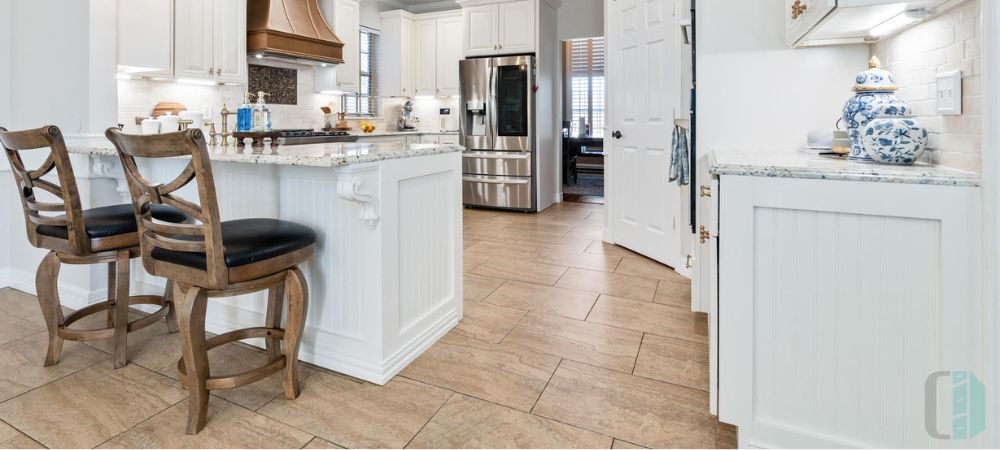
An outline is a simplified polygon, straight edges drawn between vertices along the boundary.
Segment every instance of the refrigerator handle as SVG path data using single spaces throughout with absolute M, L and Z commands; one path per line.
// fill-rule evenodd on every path
M 496 81 L 496 69 L 495 60 L 488 58 L 489 79 L 488 108 L 487 112 L 488 116 L 488 125 L 489 145 L 491 150 L 495 150 L 497 143 L 497 117 L 498 111 Z

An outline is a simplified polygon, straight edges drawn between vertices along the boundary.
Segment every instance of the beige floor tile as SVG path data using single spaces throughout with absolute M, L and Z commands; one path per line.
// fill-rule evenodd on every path
M 479 301 L 483 300 L 504 283 L 504 279 L 489 277 L 466 273 L 464 276 L 463 288 L 464 294 L 464 298 L 468 300 Z
M 4 422 L 0 421 L 0 441 L 5 441 L 15 437 L 20 434 L 15 428 Z
M 33 322 L 29 320 L 14 316 L 0 313 L 0 345 L 46 331 L 46 327 L 42 325 Z
M 188 401 L 182 401 L 142 423 L 106 442 L 99 448 L 300 448 L 312 439 L 312 435 L 214 396 L 210 399 L 207 425 L 197 434 L 192 436 L 185 433 L 185 428 L 188 411 Z
M 22 433 L 18 432 L 15 436 L 0 442 L 0 448 L 9 449 L 44 449 L 46 447 Z
M 552 285 L 566 272 L 567 267 L 535 263 L 523 259 L 509 258 L 493 258 L 476 268 L 472 273 L 480 275 L 539 284 Z
M 620 274 L 571 268 L 558 281 L 555 285 L 564 288 L 609 295 L 651 302 L 655 294 L 657 284 L 657 280 Z
M 679 274 L 672 268 L 650 259 L 643 257 L 625 256 L 615 271 L 617 273 L 642 277 L 670 281 L 678 283 L 689 283 L 688 279 Z
M 563 361 L 533 410 L 535 414 L 653 448 L 676 447 L 703 448 L 715 446 L 715 419 L 708 411 L 708 393 L 631 375 L 569 361 Z
M 525 246 L 529 246 L 538 250 L 542 254 L 548 253 L 554 251 L 581 253 L 592 244 L 594 239 L 573 237 L 527 234 L 518 241 L 516 245 Z
M 179 333 L 170 333 L 164 320 L 143 329 L 127 334 L 127 353 L 128 361 L 173 377 L 176 370 L 176 364 L 181 355 Z M 101 350 L 109 354 L 113 353 L 113 342 L 109 340 L 101 340 L 97 341 L 86 341 L 87 345 Z M 91 316 L 81 322 L 83 326 L 103 326 L 103 318 L 98 316 Z M 130 315 L 130 321 L 141 317 L 139 313 L 133 311 Z
M 455 333 L 493 343 L 499 343 L 521 319 L 527 311 L 474 301 L 466 299 L 464 303 L 464 316 L 460 323 L 453 329 Z
M 307 445 L 302 448 L 306 449 L 340 449 L 345 448 L 336 444 L 321 438 L 316 437 L 311 440 Z
M 585 319 L 597 298 L 599 294 L 515 281 L 508 281 L 493 292 L 490 296 L 486 298 L 485 302 L 493 304 L 542 313 L 556 315 L 581 320 Z
M 111 356 L 107 354 L 78 342 L 68 341 L 64 342 L 59 363 L 48 367 L 42 367 L 46 355 L 48 342 L 47 331 L 27 337 L 0 346 L 0 401 L 4 401 L 33 389 L 91 366 Z
M 503 243 L 482 241 L 464 251 L 477 255 L 485 255 L 491 257 L 524 258 L 534 258 L 541 254 L 542 249 L 529 243 L 519 243 L 516 241 L 522 238 L 518 237 Z
M 0 418 L 47 447 L 72 448 L 88 448 L 93 447 L 164 410 L 188 396 L 186 392 L 176 381 L 134 364 L 115 370 L 109 360 L 18 396 L 0 404 Z
M 587 319 L 587 321 L 650 333 L 661 336 L 681 339 L 694 342 L 708 343 L 708 330 L 707 317 L 703 314 L 699 314 L 683 308 L 603 295 L 598 300 Z
M 611 256 L 618 256 L 623 257 L 627 256 L 640 257 L 642 256 L 625 248 L 598 240 L 595 240 L 586 250 L 586 252 Z
M 614 439 L 611 449 L 642 449 L 646 447 L 644 447 L 625 441 L 618 439 Z
M 643 339 L 633 374 L 639 376 L 667 382 L 705 391 L 709 389 L 709 371 L 708 344 L 646 334 Z
M 503 244 L 515 241 L 521 237 L 521 233 L 517 231 L 504 229 L 496 230 L 475 229 L 471 230 L 463 230 L 464 239 L 470 239 L 486 243 Z
M 484 263 L 489 260 L 490 256 L 485 253 L 479 253 L 466 250 L 463 256 L 463 272 L 467 274 L 471 272 Z
M 441 409 L 411 442 L 408 447 L 413 448 L 608 448 L 612 438 L 592 432 L 456 393 Z
M 301 394 L 297 400 L 290 401 L 281 396 L 261 408 L 258 412 L 330 441 L 351 448 L 399 448 L 404 446 L 452 395 L 449 391 L 401 377 L 395 377 L 383 386 L 366 383 L 359 383 L 326 373 L 317 373 L 303 381 Z
M 621 257 L 593 254 L 580 251 L 564 250 L 553 250 L 544 252 L 534 260 L 541 263 L 606 272 L 613 272 L 621 260 Z
M 0 312 L 17 317 L 29 320 L 40 325 L 44 325 L 44 321 L 37 298 L 33 295 L 8 287 L 0 289 Z
M 449 333 L 401 372 L 403 376 L 461 393 L 524 411 L 530 410 L 559 362 L 559 358 L 534 352 L 517 350 Z
M 632 371 L 642 338 L 642 333 L 568 318 L 534 313 L 527 315 L 504 339 L 501 345 L 519 349 L 525 349 L 628 373 Z
M 721 422 L 717 422 L 716 435 L 716 448 L 725 449 L 738 449 L 738 427 Z
M 584 239 L 601 240 L 604 236 L 604 225 L 598 225 L 582 224 L 575 227 L 564 235 L 566 237 L 571 237 Z
M 507 226 L 506 230 L 518 232 L 532 232 L 538 235 L 561 236 L 568 232 L 572 229 L 572 226 L 558 225 L 553 224 L 546 221 L 547 222 L 533 223 L 513 223 Z
M 691 304 L 691 282 L 676 282 L 660 280 L 658 286 L 653 302 L 657 303 L 682 307 L 685 308 L 690 308 Z

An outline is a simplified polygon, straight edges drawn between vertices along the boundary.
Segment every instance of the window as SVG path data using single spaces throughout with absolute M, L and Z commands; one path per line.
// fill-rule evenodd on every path
M 580 130 L 580 119 L 583 118 L 588 125 L 592 136 L 597 137 L 603 137 L 605 122 L 605 78 L 604 74 L 605 56 L 605 43 L 604 38 L 570 40 L 566 42 L 567 62 L 567 112 L 566 116 L 570 121 L 570 134 L 576 136 L 586 134 L 586 130 Z
M 378 90 L 377 67 L 378 34 L 374 30 L 361 26 L 359 45 L 360 51 L 359 65 L 360 69 L 360 84 L 358 93 L 348 93 L 343 96 L 343 105 L 348 116 L 357 117 L 375 117 L 380 115 L 381 103 Z

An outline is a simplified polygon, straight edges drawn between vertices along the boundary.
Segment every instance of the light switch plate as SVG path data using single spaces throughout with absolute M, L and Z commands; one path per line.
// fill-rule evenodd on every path
M 962 72 L 960 71 L 942 73 L 937 75 L 937 93 L 936 97 L 937 101 L 938 113 L 942 115 L 962 115 Z

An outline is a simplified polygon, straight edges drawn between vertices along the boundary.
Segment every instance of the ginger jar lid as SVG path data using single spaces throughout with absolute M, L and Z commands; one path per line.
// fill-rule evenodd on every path
M 856 92 L 891 92 L 899 89 L 896 83 L 894 75 L 890 72 L 882 69 L 880 60 L 874 56 L 869 61 L 869 68 L 857 75 L 853 89 Z

